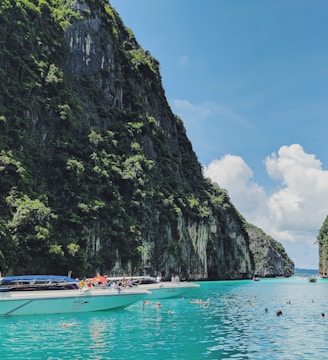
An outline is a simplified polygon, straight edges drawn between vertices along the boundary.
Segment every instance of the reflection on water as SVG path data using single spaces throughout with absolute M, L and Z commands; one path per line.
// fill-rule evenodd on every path
M 186 299 L 166 299 L 161 301 L 162 306 L 156 307 L 154 302 L 150 304 L 137 303 L 124 310 L 83 314 L 1 318 L 0 333 L 1 357 L 5 359 L 153 359 L 159 360 L 166 359 L 190 360 L 200 359 L 325 359 L 328 348 L 328 318 L 321 318 L 322 311 L 328 314 L 328 281 L 320 280 L 316 283 L 309 283 L 304 279 L 293 278 L 289 279 L 268 279 L 257 282 L 250 281 L 202 282 L 200 288 L 191 290 Z M 283 316 L 275 316 L 278 309 L 282 310 Z M 208 298 L 209 304 L 203 305 Z

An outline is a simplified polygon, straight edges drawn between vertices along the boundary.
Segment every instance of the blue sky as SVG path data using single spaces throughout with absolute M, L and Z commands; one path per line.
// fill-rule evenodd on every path
M 324 0 L 208 0 L 201 2 L 190 0 L 110 0 L 126 26 L 132 30 L 141 47 L 149 51 L 160 62 L 162 81 L 167 99 L 174 113 L 181 117 L 205 174 L 227 190 L 233 203 L 246 219 L 282 243 L 297 267 L 318 268 L 318 246 L 314 244 L 320 228 L 328 213 L 328 153 L 326 144 L 328 131 L 328 2 Z

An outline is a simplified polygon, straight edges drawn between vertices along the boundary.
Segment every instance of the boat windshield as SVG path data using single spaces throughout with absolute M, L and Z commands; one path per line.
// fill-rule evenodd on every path
M 79 288 L 78 281 L 74 279 L 65 276 L 41 275 L 26 275 L 22 276 L 16 276 L 4 277 L 0 278 L 0 289 L 8 289 L 8 291 L 29 290 L 47 290 L 70 289 L 75 289 Z

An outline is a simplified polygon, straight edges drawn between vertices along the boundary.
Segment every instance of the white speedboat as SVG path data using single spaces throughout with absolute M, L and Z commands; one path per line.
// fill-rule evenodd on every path
M 180 297 L 184 296 L 188 291 L 188 290 L 198 288 L 201 286 L 195 283 L 189 282 L 157 282 L 159 283 L 143 284 L 138 285 L 138 288 L 147 290 L 151 293 L 147 295 L 146 294 L 145 299 L 160 299 Z
M 115 282 L 119 284 L 125 283 L 128 286 L 142 290 L 146 290 L 151 292 L 145 296 L 145 299 L 149 300 L 179 297 L 181 297 L 187 293 L 191 289 L 199 288 L 201 286 L 199 284 L 191 282 L 179 281 L 173 280 L 175 281 L 167 282 L 157 281 L 154 277 L 146 276 L 136 276 L 132 277 L 115 277 L 107 278 L 109 282 Z
M 80 287 L 78 281 L 68 277 L 62 276 L 34 275 L 26 276 L 13 276 L 0 278 L 0 316 L 42 314 L 69 313 L 89 312 L 124 308 L 144 298 L 149 292 L 145 289 L 134 288 L 116 289 L 111 289 L 107 287 Z

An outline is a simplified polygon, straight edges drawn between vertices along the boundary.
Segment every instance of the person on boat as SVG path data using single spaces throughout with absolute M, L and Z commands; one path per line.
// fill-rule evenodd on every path
M 125 277 L 123 277 L 119 285 L 122 287 L 125 287 L 123 288 L 127 287 L 127 282 Z
M 115 281 L 114 281 L 110 284 L 110 288 L 113 289 L 117 289 L 119 286 L 117 282 Z
M 134 285 L 132 277 L 130 280 L 127 280 L 127 287 L 133 287 Z

